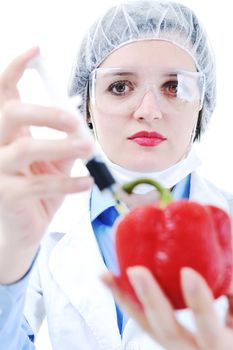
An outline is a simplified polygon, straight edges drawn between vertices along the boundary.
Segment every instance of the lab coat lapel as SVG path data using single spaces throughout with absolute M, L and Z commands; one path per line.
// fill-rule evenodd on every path
M 226 198 L 220 190 L 215 187 L 209 182 L 201 177 L 198 173 L 194 172 L 191 177 L 190 195 L 190 199 L 205 204 L 209 204 L 217 206 L 228 212 L 230 211 L 229 204 Z
M 89 326 L 100 345 L 100 348 L 106 350 L 119 348 L 121 340 L 118 328 L 114 300 L 110 292 L 105 288 L 100 280 L 99 275 L 105 271 L 106 269 L 97 244 L 90 221 L 90 212 L 86 210 L 79 221 L 58 243 L 52 252 L 49 263 L 49 268 L 52 275 L 59 287 L 65 294 L 73 305 L 78 311 Z M 77 223 L 77 214 L 73 221 Z

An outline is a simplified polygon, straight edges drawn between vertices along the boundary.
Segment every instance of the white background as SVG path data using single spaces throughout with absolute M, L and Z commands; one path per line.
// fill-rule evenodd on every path
M 30 47 L 36 45 L 40 46 L 44 55 L 53 61 L 63 86 L 66 86 L 72 63 L 80 40 L 91 22 L 109 6 L 119 2 L 110 0 L 87 0 L 83 1 L 77 0 L 0 0 L 0 70 L 4 67 L 10 59 Z M 218 92 L 217 107 L 213 115 L 210 127 L 198 149 L 203 161 L 202 171 L 204 175 L 221 187 L 233 192 L 232 152 L 233 148 L 233 115 L 232 108 L 233 98 L 232 77 L 233 53 L 232 30 L 231 25 L 233 21 L 231 0 L 216 1 L 210 0 L 182 0 L 181 2 L 193 8 L 206 27 L 211 42 L 216 56 L 218 80 Z M 36 89 L 34 85 L 35 77 L 28 73 L 21 83 L 22 97 L 30 102 L 34 97 Z M 50 349 L 43 329 L 38 339 L 38 349 Z

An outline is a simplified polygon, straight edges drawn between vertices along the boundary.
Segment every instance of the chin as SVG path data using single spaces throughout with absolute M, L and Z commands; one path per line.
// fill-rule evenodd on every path
M 156 156 L 156 161 L 152 162 L 152 157 L 148 158 L 147 160 L 145 156 L 140 159 L 139 157 L 134 159 L 134 161 L 129 162 L 124 162 L 124 163 L 123 167 L 127 168 L 129 170 L 139 172 L 158 172 L 163 171 L 174 165 L 176 162 L 171 159 L 166 162 L 162 161 L 165 159 L 158 159 Z
M 144 159 L 142 162 L 133 163 L 129 164 L 129 163 L 124 167 L 127 168 L 129 170 L 139 172 L 154 172 L 163 170 L 161 167 L 151 164 L 151 162 L 147 164 Z

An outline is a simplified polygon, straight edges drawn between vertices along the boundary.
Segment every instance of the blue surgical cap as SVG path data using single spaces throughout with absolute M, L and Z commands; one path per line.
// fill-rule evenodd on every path
M 90 73 L 103 62 L 106 57 L 125 44 L 141 40 L 149 40 L 154 39 L 165 40 L 175 44 L 189 53 L 195 62 L 197 70 L 204 73 L 206 82 L 203 106 L 199 123 L 198 137 L 204 132 L 214 109 L 216 102 L 216 72 L 214 55 L 203 27 L 198 19 L 192 10 L 181 4 L 169 1 L 143 0 L 134 0 L 113 7 L 103 16 L 96 21 L 90 28 L 82 42 L 72 70 L 71 76 L 68 88 L 68 95 L 73 96 L 79 94 L 83 98 L 80 107 L 81 112 L 85 117 L 87 113 L 87 98 L 88 84 Z

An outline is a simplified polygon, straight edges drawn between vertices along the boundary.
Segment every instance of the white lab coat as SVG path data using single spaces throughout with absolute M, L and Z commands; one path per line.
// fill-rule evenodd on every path
M 54 350 L 149 350 L 164 349 L 140 330 L 132 320 L 128 321 L 125 327 L 122 340 L 118 330 L 114 301 L 111 294 L 101 283 L 99 276 L 106 268 L 103 261 L 94 235 L 89 217 L 89 193 L 74 195 L 67 198 L 55 217 L 50 227 L 53 233 L 47 234 L 42 243 L 42 247 L 32 274 L 25 307 L 25 314 L 35 333 L 35 335 L 46 313 L 51 341 Z M 219 206 L 232 213 L 233 209 L 233 197 L 219 190 L 200 177 L 197 173 L 193 173 L 191 179 L 190 198 L 202 202 Z M 181 311 L 178 316 L 188 327 L 193 328 L 189 310 Z M 223 297 L 215 302 L 223 317 L 226 306 L 226 301 Z M 66 219 L 62 222 L 61 218 Z

